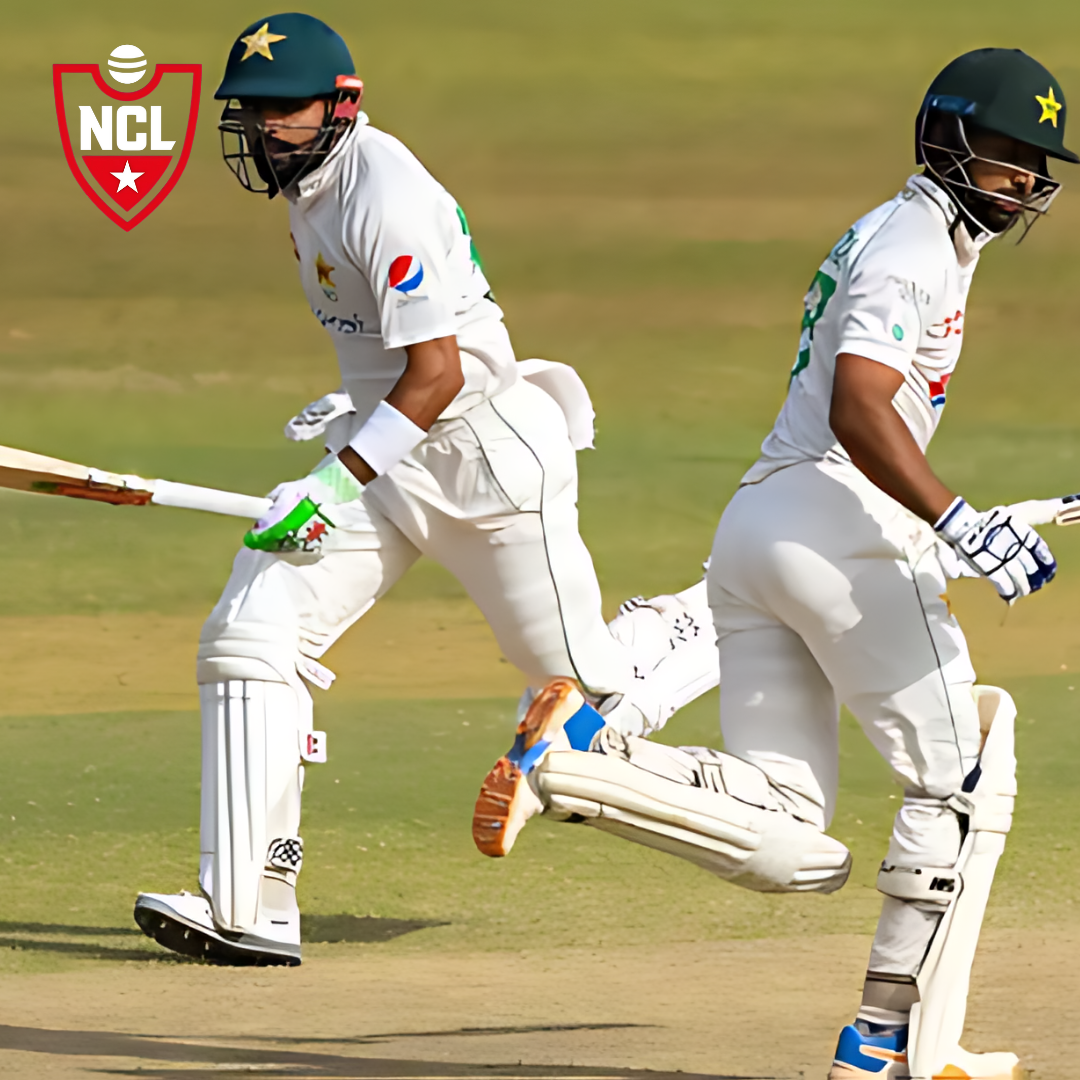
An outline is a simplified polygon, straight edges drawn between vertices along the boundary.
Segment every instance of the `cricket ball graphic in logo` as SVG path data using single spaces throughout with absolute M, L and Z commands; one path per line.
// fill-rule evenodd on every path
M 157 64 L 148 80 L 147 58 L 139 47 L 126 43 L 112 50 L 104 73 L 100 64 L 55 64 L 53 68 L 54 93 L 61 140 L 69 167 L 83 191 L 107 217 L 128 232 L 159 206 L 178 181 L 188 161 L 196 127 L 201 80 L 201 64 Z
M 424 276 L 424 270 L 421 262 L 416 256 L 404 255 L 394 259 L 389 269 L 388 282 L 390 287 L 403 294 L 408 295 L 414 292 L 422 283 Z

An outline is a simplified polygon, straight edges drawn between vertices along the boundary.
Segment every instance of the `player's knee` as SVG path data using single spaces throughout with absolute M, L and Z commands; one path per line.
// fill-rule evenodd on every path
M 960 818 L 946 799 L 936 799 L 908 793 L 895 816 L 886 862 L 911 869 L 927 866 L 946 867 L 953 865 L 959 852 L 962 835 Z
M 238 554 L 229 580 L 218 602 L 204 624 L 200 637 L 197 666 L 197 681 L 202 684 L 236 680 L 246 680 L 291 683 L 295 681 L 300 652 L 296 613 L 284 567 L 270 554 L 244 549 Z
M 746 861 L 740 873 L 729 879 L 734 883 L 757 891 L 770 892 L 814 892 L 831 893 L 841 888 L 847 881 L 851 867 L 851 854 L 844 844 L 809 824 L 783 813 L 773 813 L 775 820 L 767 825 L 762 836 L 760 845 Z
M 298 635 L 295 627 L 285 627 L 259 621 L 233 621 L 222 623 L 212 619 L 207 622 L 200 638 L 197 662 L 197 682 L 203 684 L 242 680 L 293 684 L 297 678 L 297 664 L 300 657 Z

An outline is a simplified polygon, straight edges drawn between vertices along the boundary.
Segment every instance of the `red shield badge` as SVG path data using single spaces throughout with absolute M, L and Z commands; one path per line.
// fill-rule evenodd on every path
M 98 64 L 55 64 L 54 69 L 54 93 L 61 138 L 68 165 L 82 189 L 104 214 L 128 232 L 157 208 L 176 185 L 187 163 L 196 129 L 201 83 L 201 64 L 158 64 L 144 88 L 125 92 L 109 86 Z M 136 46 L 118 46 L 109 62 L 111 79 L 127 85 L 140 79 L 147 63 Z

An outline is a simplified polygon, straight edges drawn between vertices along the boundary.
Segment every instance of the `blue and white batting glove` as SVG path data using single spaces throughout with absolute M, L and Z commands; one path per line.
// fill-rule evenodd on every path
M 365 487 L 335 456 L 304 478 L 280 484 L 268 494 L 274 502 L 263 518 L 259 519 L 245 535 L 243 544 L 252 549 L 273 552 L 317 551 L 329 529 L 334 528 L 334 522 L 326 513 L 327 508 L 358 499 Z
M 957 497 L 934 526 L 938 535 L 954 549 L 959 558 L 981 576 L 988 578 L 1003 599 L 1010 604 L 1047 584 L 1055 576 L 1057 565 L 1046 543 L 1032 527 L 1028 525 L 1007 507 L 1000 506 L 981 513 L 973 509 L 963 498 Z

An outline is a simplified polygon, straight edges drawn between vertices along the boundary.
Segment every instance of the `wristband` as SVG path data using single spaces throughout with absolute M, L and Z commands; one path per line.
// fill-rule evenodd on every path
M 428 433 L 383 399 L 349 443 L 350 447 L 361 456 L 377 475 L 382 475 L 390 470 L 426 438 Z
M 935 532 L 949 543 L 955 544 L 974 527 L 982 515 L 971 507 L 963 498 L 957 496 L 934 526 Z

